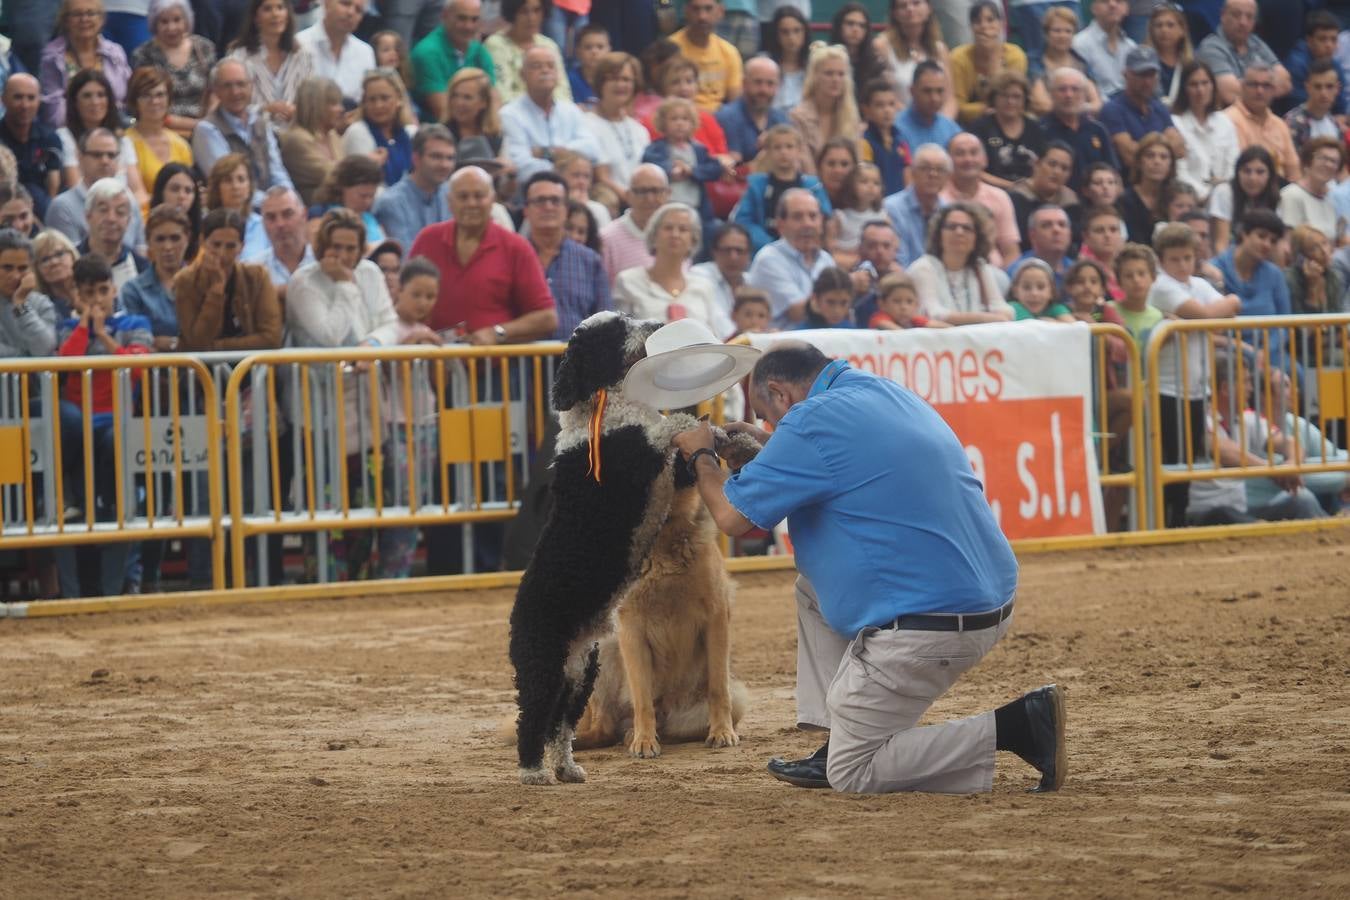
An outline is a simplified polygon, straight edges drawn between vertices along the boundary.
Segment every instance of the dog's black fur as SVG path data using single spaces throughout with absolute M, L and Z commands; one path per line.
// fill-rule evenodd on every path
M 562 423 L 554 465 L 553 508 L 521 582 L 511 616 L 510 658 L 515 668 L 518 699 L 517 745 L 522 782 L 536 784 L 585 780 L 585 773 L 570 756 L 573 731 L 587 704 L 598 669 L 598 639 L 612 630 L 612 614 L 635 580 L 670 507 L 676 480 L 670 436 L 695 424 L 690 416 L 661 417 L 654 409 L 623 398 L 621 383 L 629 368 L 646 354 L 642 342 L 661 324 L 603 312 L 584 321 L 573 334 L 556 372 L 552 398 Z M 601 438 L 602 478 L 598 483 L 590 472 L 588 426 L 599 388 L 609 391 Z M 692 484 L 692 476 L 683 465 L 682 485 Z

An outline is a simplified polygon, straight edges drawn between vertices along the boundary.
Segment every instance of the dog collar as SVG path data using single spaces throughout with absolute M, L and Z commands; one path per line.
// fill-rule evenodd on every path
M 589 443 L 588 454 L 589 465 L 588 474 L 592 476 L 597 484 L 601 484 L 601 432 L 604 412 L 607 404 L 607 392 L 606 388 L 599 388 L 596 393 L 595 405 L 590 420 L 588 428 Z

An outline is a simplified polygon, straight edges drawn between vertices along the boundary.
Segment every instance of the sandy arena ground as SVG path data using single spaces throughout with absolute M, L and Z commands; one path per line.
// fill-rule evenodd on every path
M 755 697 L 737 749 L 671 746 L 660 760 L 634 760 L 618 749 L 580 754 L 592 777 L 584 786 L 527 789 L 516 782 L 513 752 L 493 739 L 493 727 L 512 709 L 506 646 L 507 591 L 356 601 L 291 603 L 0 623 L 0 897 L 247 896 L 626 897 L 1137 896 L 1174 895 L 1345 896 L 1350 892 L 1350 582 L 1344 531 L 1327 536 L 1028 557 L 1012 635 L 932 710 L 932 720 L 973 713 L 1053 679 L 1069 688 L 1070 776 L 1059 795 L 1030 796 L 1033 772 L 1016 758 L 1001 759 L 993 795 L 860 797 L 788 788 L 763 773 L 768 756 L 809 752 L 817 742 L 791 728 L 795 635 L 788 573 L 741 577 L 734 633 L 734 668 Z

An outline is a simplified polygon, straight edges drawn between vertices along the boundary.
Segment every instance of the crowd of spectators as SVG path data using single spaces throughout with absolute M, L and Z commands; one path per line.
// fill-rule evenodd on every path
M 683 0 L 667 35 L 654 4 L 608 0 L 391 0 L 376 11 L 364 0 L 253 0 L 221 8 L 183 0 L 40 0 L 4 6 L 10 20 L 0 46 L 0 354 L 10 357 L 464 342 L 482 346 L 565 338 L 584 316 L 610 307 L 657 319 L 698 318 L 723 338 L 762 329 L 943 327 L 1016 320 L 1121 322 L 1142 342 L 1160 318 L 1337 312 L 1350 308 L 1350 181 L 1346 162 L 1350 9 L 1340 4 L 1094 0 L 1088 3 L 892 0 L 882 22 L 863 3 L 843 3 L 827 25 L 812 26 L 810 0 Z M 1189 397 L 1194 440 L 1229 427 L 1197 379 L 1200 344 L 1187 371 L 1156 372 L 1166 403 Z M 1169 524 L 1222 519 L 1209 501 L 1188 514 L 1184 486 L 1169 489 Z M 1330 494 L 1323 505 L 1265 499 L 1231 516 L 1334 508 Z M 396 533 L 380 572 L 406 575 L 410 536 Z M 1184 443 L 1171 409 L 1161 424 L 1168 461 L 1180 460 Z M 63 395 L 62 429 L 76 458 L 85 438 Z M 108 497 L 82 497 L 76 478 L 72 511 L 104 513 Z M 62 592 L 103 590 L 66 567 Z M 21 5 L 50 35 L 11 18 Z M 1209 448 L 1249 462 L 1257 448 Z M 1277 351 L 1287 385 L 1299 374 Z M 98 415 L 108 389 L 94 381 Z

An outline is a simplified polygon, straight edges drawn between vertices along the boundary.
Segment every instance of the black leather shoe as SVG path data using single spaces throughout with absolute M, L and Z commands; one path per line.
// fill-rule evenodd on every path
M 828 747 L 827 743 L 810 756 L 800 760 L 791 761 L 778 758 L 771 759 L 767 765 L 769 773 L 775 778 L 798 787 L 809 788 L 830 788 L 826 772 Z
M 1041 783 L 1030 792 L 1053 792 L 1060 788 L 1067 774 L 1065 736 L 1065 710 L 1063 692 L 1053 684 L 1027 694 L 1023 698 L 1034 748 L 1026 760 L 1042 773 Z

